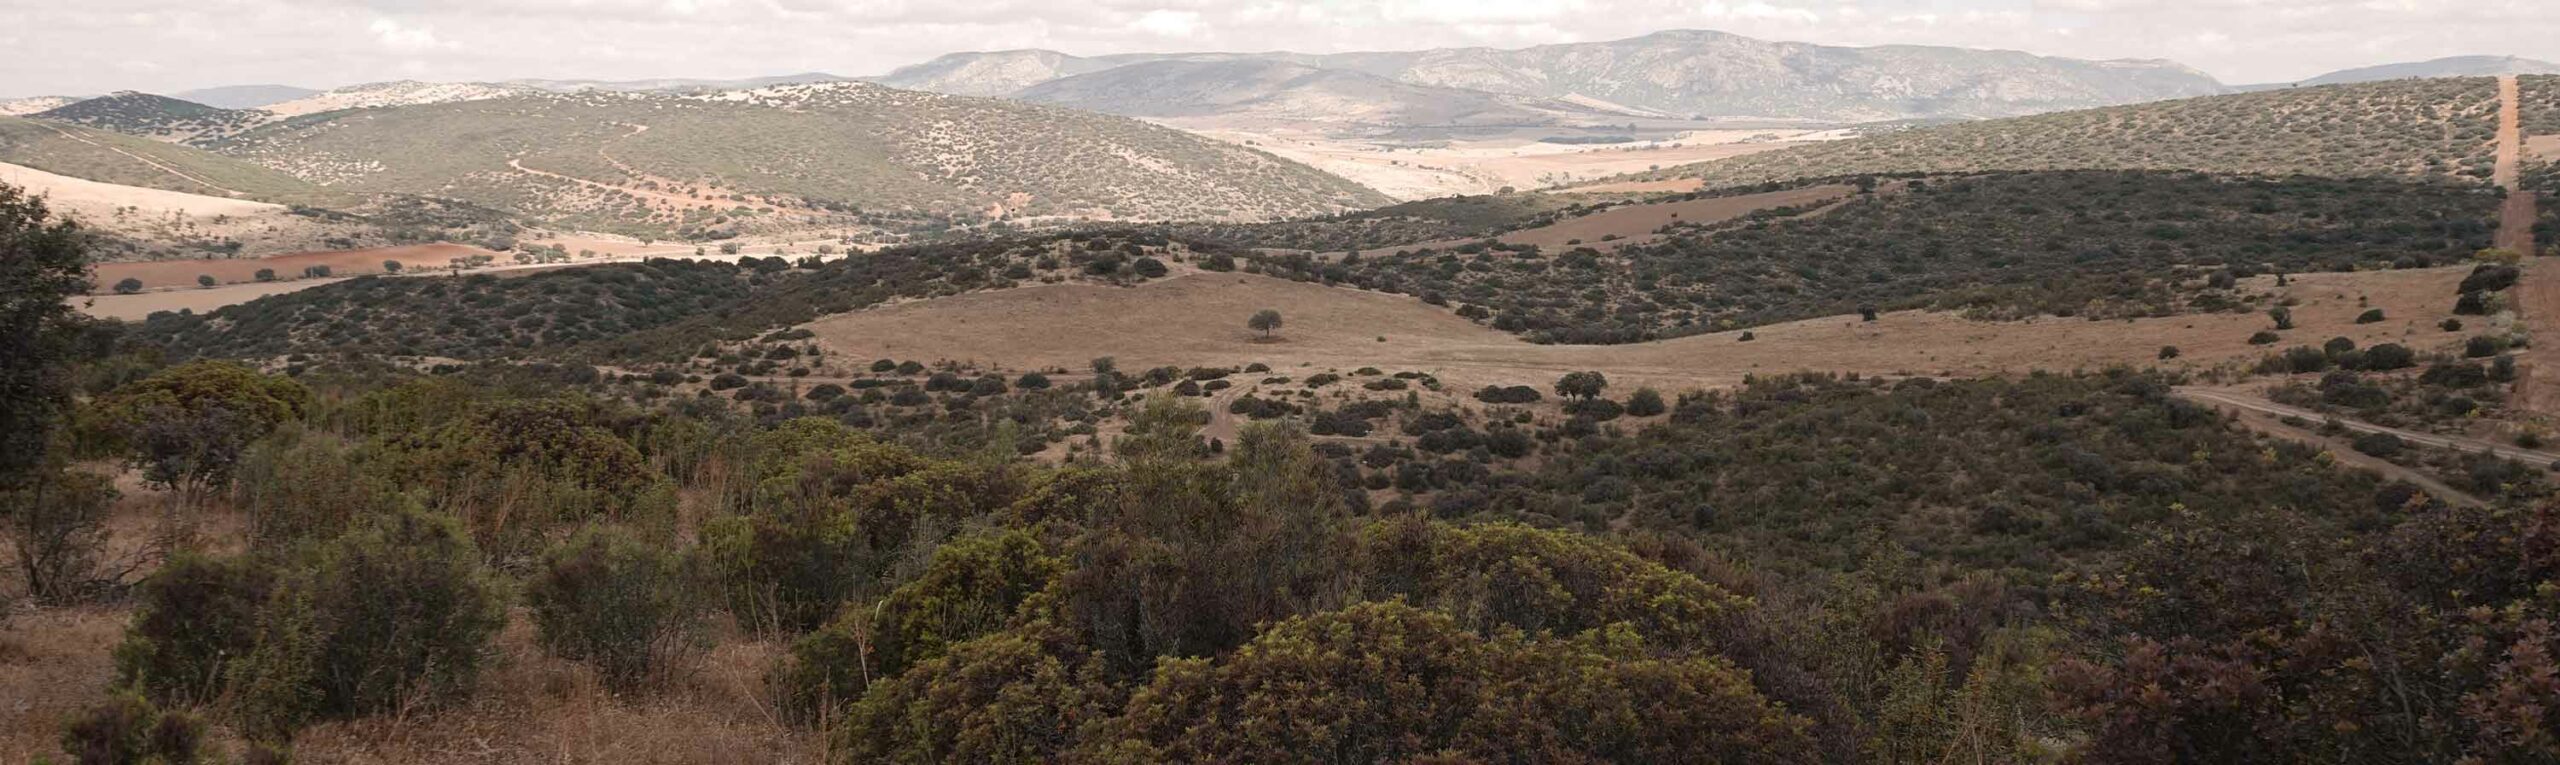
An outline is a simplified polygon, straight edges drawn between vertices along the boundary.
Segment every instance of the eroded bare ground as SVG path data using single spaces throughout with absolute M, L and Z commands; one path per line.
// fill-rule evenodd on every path
M 1487 384 L 1544 386 L 1569 370 L 1600 370 L 1614 381 L 1673 390 L 1732 386 L 1748 375 L 1808 371 L 1959 376 L 2152 365 L 2164 345 L 2181 348 L 2177 365 L 2200 369 L 2254 361 L 2272 349 L 2246 340 L 2269 323 L 2260 313 L 2189 315 L 2115 322 L 2049 317 L 2017 322 L 1977 322 L 1949 313 L 1896 312 L 1866 323 L 1853 316 L 1827 317 L 1754 328 L 1749 342 L 1737 331 L 1615 346 L 1536 345 L 1411 298 L 1244 274 L 1194 272 L 1129 288 L 1073 284 L 1031 286 L 909 303 L 827 317 L 809 325 L 830 352 L 852 358 L 947 359 L 1006 369 L 1083 368 L 1094 357 L 1114 356 L 1122 367 L 1269 364 L 1281 375 L 1365 367 L 1426 372 L 1469 389 Z M 2464 336 L 2438 330 L 2465 269 L 2458 268 L 2299 275 L 2277 288 L 2269 276 L 2243 282 L 2249 289 L 2294 297 L 2297 325 L 2277 348 L 2345 336 L 2362 345 L 2394 341 L 2424 352 L 2452 347 Z M 1256 342 L 1244 319 L 1263 307 L 1277 309 L 1287 318 L 1278 342 Z M 2357 313 L 2382 307 L 2389 321 L 2355 325 Z

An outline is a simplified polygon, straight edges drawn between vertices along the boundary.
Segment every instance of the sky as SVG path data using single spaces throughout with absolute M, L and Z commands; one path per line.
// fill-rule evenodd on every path
M 867 76 L 955 51 L 1046 48 L 1082 55 L 1133 52 L 1293 50 L 1313 53 L 1465 46 L 1508 47 L 1617 39 L 1668 29 L 1712 29 L 1768 39 L 1847 45 L 1916 44 L 2008 49 L 2079 58 L 2166 58 L 2196 67 L 2228 83 L 2287 82 L 2346 67 L 2485 53 L 2560 60 L 2560 0 L 1302 0 L 310 0 L 0 0 L 0 96 L 89 95 L 128 89 L 163 93 L 220 85 L 276 83 L 319 88 L 386 80 L 729 78 L 809 72 Z

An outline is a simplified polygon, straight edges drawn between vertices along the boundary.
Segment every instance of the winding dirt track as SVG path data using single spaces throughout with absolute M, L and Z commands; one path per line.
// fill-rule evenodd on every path
M 2442 435 L 2388 427 L 2329 415 L 2274 402 L 2243 391 L 2188 386 L 2175 389 L 2175 396 L 2238 414 L 2239 423 L 2268 436 L 2299 442 L 2326 449 L 2341 462 L 2371 470 L 2387 477 L 2412 483 L 2447 501 L 2483 507 L 2486 503 L 2421 471 L 2356 452 L 2340 440 L 2329 438 L 2308 427 L 2297 427 L 2283 422 L 2286 417 L 2314 423 L 2334 423 L 2351 432 L 2388 434 L 2414 444 L 2441 449 L 2489 453 L 2545 469 L 2560 461 L 2560 454 L 2531 450 L 2466 437 Z
M 119 154 L 182 179 L 231 196 L 243 196 L 242 192 L 224 187 L 149 158 L 92 140 L 58 126 L 38 121 L 33 122 L 55 132 L 66 138 Z

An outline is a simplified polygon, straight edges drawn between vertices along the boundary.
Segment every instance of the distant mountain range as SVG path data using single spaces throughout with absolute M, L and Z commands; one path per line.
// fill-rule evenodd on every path
M 323 91 L 292 86 L 271 84 L 255 84 L 216 87 L 178 92 L 170 97 L 225 109 L 253 109 L 316 95 Z
M 2512 56 L 2459 56 L 2420 62 L 2390 64 L 2343 70 L 2308 79 L 2300 83 L 2305 86 L 2355 83 L 2410 78 L 2461 77 L 2538 74 L 2560 74 L 2560 64 Z
M 1041 49 L 951 54 L 873 79 L 881 84 L 957 94 L 1038 98 L 1127 113 L 1145 110 L 1195 113 L 1237 107 L 1256 108 L 1305 85 L 1305 71 L 1271 69 L 1272 63 L 1366 76 L 1387 82 L 1545 101 L 1603 105 L 1625 112 L 1696 118 L 1758 119 L 1834 123 L 2007 116 L 2221 93 L 2230 90 L 2208 75 L 2172 62 L 2153 60 L 2088 61 L 2011 52 L 1923 46 L 1842 47 L 1767 41 L 1712 31 L 1670 31 L 1624 40 L 1511 49 L 1471 48 L 1332 54 L 1263 53 L 1145 54 L 1084 58 Z M 1124 98 L 1102 86 L 1049 84 L 1143 64 L 1159 66 L 1128 79 L 1179 100 L 1169 102 Z M 1365 91 L 1411 98 L 1414 94 L 1364 83 Z M 1189 68 L 1163 68 L 1163 62 L 1188 62 Z M 1259 62 L 1263 67 L 1202 65 Z
M 1156 118 L 1214 117 L 1288 123 L 1330 123 L 1380 126 L 1505 125 L 1549 124 L 1564 120 L 1622 116 L 1567 102 L 1402 82 L 1362 72 L 1262 59 L 1205 60 L 1168 60 L 1144 62 L 1041 82 L 1011 94 L 1015 99 L 1120 115 Z

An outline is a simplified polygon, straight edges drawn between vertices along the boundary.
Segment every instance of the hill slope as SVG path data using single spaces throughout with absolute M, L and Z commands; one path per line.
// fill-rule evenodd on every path
M 309 115 L 261 129 L 224 145 L 224 151 L 337 189 L 446 195 L 551 222 L 635 233 L 734 231 L 788 216 L 884 212 L 959 217 L 1067 216 L 1121 219 L 1263 219 L 1318 214 L 1384 203 L 1378 194 L 1341 179 L 1255 151 L 1128 119 L 1010 102 L 902 91 L 859 82 L 786 86 L 709 95 L 555 94 Z
M 279 203 L 334 207 L 354 203 L 355 196 L 331 191 L 265 167 L 191 148 L 98 129 L 12 117 L 0 117 L 0 161 L 76 178 L 114 184 Z
M 323 91 L 291 86 L 270 84 L 254 84 L 216 87 L 185 91 L 172 94 L 174 98 L 226 109 L 252 109 L 316 95 Z
M 2419 62 L 2399 63 L 2343 70 L 2305 80 L 2300 84 L 2309 86 L 2357 83 L 2409 78 L 2482 77 L 2519 74 L 2560 74 L 2560 64 L 2512 56 L 2458 56 Z
M 169 141 L 193 143 L 208 141 L 262 124 L 272 117 L 262 112 L 225 109 L 158 95 L 126 91 L 77 102 L 29 115 L 35 119 L 86 126 L 125 134 Z
M 1215 117 L 1236 120 L 1390 126 L 1548 124 L 1569 113 L 1597 117 L 1565 104 L 1504 97 L 1480 91 L 1409 84 L 1363 73 L 1266 60 L 1162 61 L 1141 63 L 1048 81 L 1019 91 L 1013 98 L 1119 115 L 1159 118 Z
M 877 80 L 890 85 L 976 95 L 1006 95 L 1055 79 L 1153 61 L 1261 60 L 1364 73 L 1405 83 L 1547 99 L 1585 98 L 1673 115 L 1850 122 L 1904 119 L 2003 116 L 2222 93 L 2229 89 L 2200 72 L 2164 61 L 2092 61 L 2042 57 L 2016 52 L 1916 46 L 1853 48 L 1766 41 L 1711 31 L 1669 31 L 1626 40 L 1541 46 L 1512 50 L 1473 48 L 1318 55 L 1284 53 L 1139 55 L 1081 58 L 1045 50 L 953 54 L 893 72 Z
M 1701 178 L 1711 187 L 1867 173 L 1960 172 L 1991 170 L 2122 169 L 2186 170 L 2269 175 L 2308 174 L 2347 177 L 2403 176 L 2484 182 L 2492 172 L 2497 104 L 2494 80 L 2472 78 L 2415 80 L 2257 92 L 1912 129 L 1666 169 L 1639 178 Z

